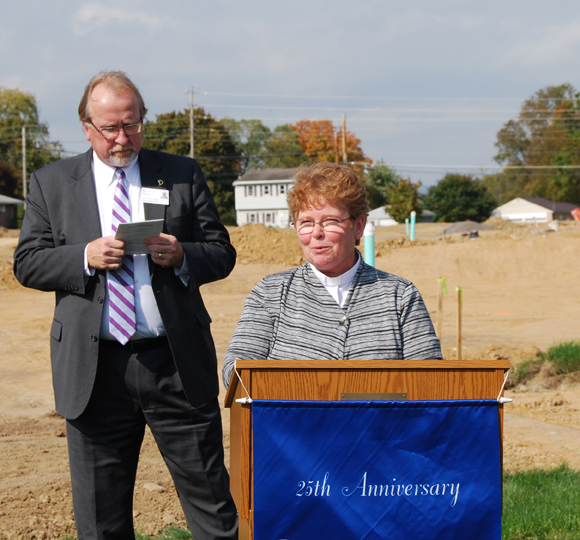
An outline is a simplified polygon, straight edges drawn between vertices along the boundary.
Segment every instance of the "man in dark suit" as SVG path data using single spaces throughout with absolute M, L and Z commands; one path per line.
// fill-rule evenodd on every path
M 235 251 L 221 222 L 199 165 L 192 159 L 141 149 L 146 108 L 138 89 L 123 72 L 101 72 L 90 81 L 78 108 L 86 137 L 93 147 L 85 154 L 48 165 L 32 174 L 26 212 L 14 263 L 16 278 L 25 286 L 56 293 L 56 308 L 50 334 L 53 378 L 57 411 L 66 418 L 75 517 L 79 539 L 133 539 L 132 502 L 139 452 L 145 427 L 149 425 L 174 481 L 187 521 L 196 540 L 237 538 L 237 513 L 229 492 L 229 479 L 224 460 L 215 347 L 210 332 L 210 320 L 198 288 L 203 284 L 227 277 L 235 263 Z M 149 254 L 125 255 L 124 243 L 113 236 L 120 223 L 164 219 L 163 233 L 145 240 Z

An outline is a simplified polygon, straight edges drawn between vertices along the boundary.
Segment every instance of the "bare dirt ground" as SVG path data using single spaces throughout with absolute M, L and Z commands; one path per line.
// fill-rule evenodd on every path
M 437 278 L 445 277 L 450 294 L 444 298 L 443 348 L 445 358 L 456 358 L 456 306 L 455 287 L 461 286 L 464 294 L 462 357 L 468 359 L 508 358 L 514 366 L 560 340 L 580 339 L 580 228 L 573 222 L 554 232 L 502 224 L 501 230 L 479 232 L 480 238 L 472 241 L 459 234 L 441 236 L 446 224 L 419 224 L 415 243 L 411 245 L 404 233 L 404 226 L 377 229 L 376 267 L 411 279 L 422 293 L 432 317 L 436 318 Z M 3 233 L 0 250 L 0 539 L 32 538 L 47 539 L 75 533 L 69 480 L 64 420 L 55 414 L 50 375 L 48 334 L 54 306 L 53 294 L 24 289 L 18 285 L 11 274 L 12 254 L 17 240 Z M 534 467 L 552 468 L 564 462 L 580 471 L 580 384 L 572 377 L 557 382 L 545 372 L 535 380 L 505 393 L 515 401 L 505 407 L 504 469 L 512 470 Z M 264 275 L 302 263 L 301 252 L 292 232 L 254 226 L 231 229 L 233 242 L 239 253 L 238 264 L 229 279 L 203 287 L 203 295 L 214 322 L 212 327 L 219 358 L 223 358 L 247 294 Z M 186 526 L 169 476 L 150 433 L 143 446 L 136 487 L 134 511 L 136 528 L 151 535 L 171 524 Z M 224 410 L 225 449 L 229 452 L 229 414 Z

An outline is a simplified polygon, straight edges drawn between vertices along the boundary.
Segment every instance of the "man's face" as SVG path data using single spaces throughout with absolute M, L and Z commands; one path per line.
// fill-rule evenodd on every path
M 138 124 L 141 120 L 138 99 L 129 89 L 116 91 L 103 84 L 99 84 L 93 90 L 89 98 L 89 112 L 92 124 L 88 123 L 83 124 L 84 132 L 94 151 L 103 162 L 114 167 L 124 167 L 133 161 L 140 151 L 143 139 L 143 131 L 134 135 L 127 136 L 121 128 L 115 140 L 108 140 L 95 128 L 115 127 L 119 128 L 129 124 Z

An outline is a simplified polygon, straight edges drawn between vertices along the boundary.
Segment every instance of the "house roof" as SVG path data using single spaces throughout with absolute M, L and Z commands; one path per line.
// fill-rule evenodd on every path
M 293 180 L 295 175 L 298 170 L 298 166 L 293 168 L 275 168 L 257 169 L 251 170 L 245 174 L 239 177 L 237 181 L 255 181 L 278 180 Z
M 538 205 L 555 212 L 559 212 L 566 213 L 578 207 L 577 205 L 571 203 L 550 201 L 544 198 L 521 197 L 519 198 Z
M 392 218 L 385 207 L 379 207 L 369 211 L 368 215 L 369 219 L 388 218 Z M 427 210 L 422 210 L 422 217 L 432 217 L 435 215 L 434 212 Z
M 368 216 L 370 218 L 376 219 L 379 218 L 389 218 L 391 217 L 386 210 L 384 206 L 383 207 L 379 207 L 369 211 Z
M 10 197 L 3 195 L 0 194 L 0 204 L 13 204 L 22 205 L 24 201 Z

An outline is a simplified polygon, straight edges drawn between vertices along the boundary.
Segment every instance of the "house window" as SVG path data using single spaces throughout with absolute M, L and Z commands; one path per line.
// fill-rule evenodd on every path
M 270 195 L 270 186 L 268 185 L 264 185 L 264 195 Z
M 270 213 L 266 213 L 265 216 L 265 223 L 267 224 L 271 224 L 273 220 L 272 219 L 272 214 Z
M 249 213 L 247 216 L 247 222 L 252 224 L 256 223 L 256 214 L 252 213 Z
M 254 196 L 254 186 L 250 185 L 248 186 L 247 187 L 247 196 Z
M 280 194 L 285 194 L 285 188 L 286 186 L 282 184 L 282 185 L 279 186 L 280 192 Z

